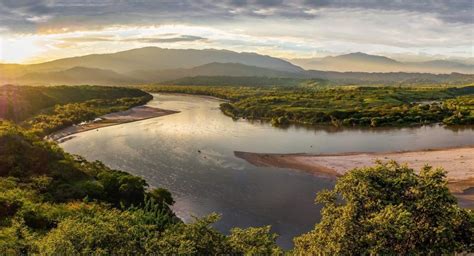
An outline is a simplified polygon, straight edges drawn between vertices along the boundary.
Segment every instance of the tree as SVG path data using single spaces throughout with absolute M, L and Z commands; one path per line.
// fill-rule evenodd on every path
M 39 253 L 43 255 L 117 255 L 140 254 L 145 253 L 144 242 L 158 234 L 153 225 L 144 225 L 139 218 L 133 212 L 123 211 L 98 207 L 86 210 L 74 216 L 66 218 L 59 223 L 57 228 L 53 229 L 37 242 Z
M 315 226 L 314 230 L 295 239 L 295 254 L 337 254 L 348 255 L 371 254 L 448 254 L 473 250 L 474 217 L 472 212 L 459 207 L 455 198 L 451 195 L 446 186 L 445 174 L 443 170 L 424 167 L 418 175 L 411 169 L 404 165 L 400 165 L 395 162 L 383 163 L 379 162 L 376 166 L 352 170 L 339 179 L 334 190 L 319 193 L 316 200 L 324 205 L 321 222 Z
M 276 244 L 277 235 L 273 233 L 270 233 L 270 226 L 263 227 L 257 227 L 259 228 L 252 227 L 245 229 L 237 228 L 233 228 L 229 237 L 229 242 L 236 254 L 255 255 L 282 255 L 282 250 Z
M 212 214 L 204 218 L 198 219 L 192 223 L 188 224 L 180 223 L 169 228 L 163 232 L 159 238 L 152 239 L 147 242 L 146 248 L 149 253 L 157 253 L 167 255 L 217 255 L 228 254 L 232 253 L 230 245 L 226 242 L 226 237 L 210 226 L 220 218 L 218 214 Z
M 170 205 L 170 206 L 174 204 L 175 202 L 173 198 L 172 197 L 171 193 L 167 190 L 163 188 L 155 188 L 149 192 L 149 196 L 155 200 L 157 202 L 163 204 Z

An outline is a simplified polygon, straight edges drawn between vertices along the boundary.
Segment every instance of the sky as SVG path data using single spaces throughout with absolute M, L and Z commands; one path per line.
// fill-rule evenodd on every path
M 222 0 L 218 1 L 204 0 L 0 0 L 0 63 L 36 63 L 60 58 L 97 53 L 108 53 L 148 46 L 155 46 L 164 48 L 225 49 L 242 52 L 254 52 L 284 58 L 307 58 L 358 52 L 389 56 L 400 60 L 457 59 L 472 61 L 474 50 L 474 0 L 264 0 Z

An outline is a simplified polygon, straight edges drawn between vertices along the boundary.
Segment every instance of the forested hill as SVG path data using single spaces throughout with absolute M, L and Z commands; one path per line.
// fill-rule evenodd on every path
M 19 122 L 43 111 L 49 110 L 56 105 L 62 105 L 87 101 L 92 100 L 96 100 L 109 101 L 128 98 L 134 98 L 144 102 L 149 100 L 153 97 L 145 92 L 137 89 L 113 87 L 91 86 L 77 86 L 73 87 L 69 86 L 41 87 L 21 86 L 4 85 L 0 87 L 0 119 L 5 119 Z

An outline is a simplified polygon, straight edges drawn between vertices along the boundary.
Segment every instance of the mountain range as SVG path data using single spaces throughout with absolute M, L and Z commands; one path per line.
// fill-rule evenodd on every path
M 364 54 L 366 53 L 357 52 L 348 54 L 336 56 L 330 56 L 322 58 L 294 59 L 289 60 L 289 61 L 306 69 L 326 71 L 353 72 L 401 72 L 424 73 L 444 74 L 453 72 L 470 74 L 474 73 L 474 65 L 454 61 L 442 60 L 436 60 L 417 62 L 402 62 L 383 56 Z
M 314 59 L 285 60 L 269 56 L 252 53 L 241 53 L 224 50 L 216 50 L 166 49 L 154 47 L 146 47 L 121 52 L 106 54 L 96 54 L 55 60 L 43 63 L 29 65 L 9 64 L 0 64 L 0 84 L 72 84 L 125 85 L 159 83 L 184 78 L 204 76 L 208 77 L 217 76 L 221 78 L 226 76 L 237 77 L 311 79 L 323 79 L 343 84 L 360 83 L 409 83 L 413 82 L 430 83 L 474 82 L 473 65 L 449 61 L 434 61 L 414 63 L 400 62 L 386 57 L 357 53 Z M 316 70 L 309 70 L 316 66 Z M 306 70 L 297 65 L 303 66 Z

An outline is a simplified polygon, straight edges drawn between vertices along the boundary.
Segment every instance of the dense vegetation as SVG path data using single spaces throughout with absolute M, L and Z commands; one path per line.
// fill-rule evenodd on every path
M 145 89 L 152 92 L 173 92 L 208 95 L 219 97 L 230 101 L 221 105 L 221 109 L 225 114 L 234 118 L 243 118 L 270 121 L 276 125 L 283 125 L 294 123 L 314 125 L 319 124 L 331 124 L 335 126 L 400 126 L 442 123 L 449 125 L 462 124 L 474 124 L 474 86 L 456 88 L 432 87 L 360 87 L 356 86 L 340 87 L 301 86 L 297 87 L 227 87 L 197 86 L 150 86 Z
M 61 86 L 43 87 L 5 85 L 0 87 L 0 101 L 1 105 L 0 112 L 0 119 L 5 119 L 17 122 L 22 121 L 32 116 L 37 114 L 42 110 L 54 107 L 56 105 L 62 105 L 83 102 L 90 100 L 115 100 L 123 98 L 144 98 L 148 100 L 152 100 L 152 96 L 140 90 L 129 88 L 94 86 Z
M 472 212 L 465 211 L 458 206 L 455 198 L 451 195 L 446 186 L 445 174 L 442 170 L 425 167 L 417 174 L 411 169 L 393 162 L 383 164 L 381 163 L 373 167 L 352 170 L 339 179 L 334 190 L 320 192 L 317 197 L 317 202 L 324 205 L 321 222 L 316 225 L 314 230 L 295 239 L 295 253 L 301 255 L 305 254 L 318 255 L 444 255 L 456 252 L 474 252 L 474 216 Z
M 138 89 L 112 87 L 92 86 L 77 86 L 73 87 L 69 86 L 41 87 L 17 86 L 4 86 L 0 88 L 0 119 L 4 119 L 22 123 L 23 126 L 30 128 L 40 135 L 45 135 L 62 128 L 85 121 L 94 119 L 96 117 L 107 113 L 125 110 L 134 106 L 142 105 L 152 99 L 152 96 Z
M 329 83 L 328 81 L 321 79 L 304 79 L 300 78 L 280 77 L 266 77 L 244 76 L 197 76 L 193 77 L 186 77 L 174 80 L 172 80 L 160 83 L 162 85 L 171 85 L 200 86 L 244 86 L 248 87 L 269 86 L 285 86 L 318 85 L 325 85 Z
M 183 223 L 172 211 L 170 207 L 174 202 L 170 192 L 161 188 L 149 188 L 145 180 L 121 171 L 111 169 L 100 162 L 89 162 L 79 156 L 67 154 L 55 143 L 41 139 L 38 135 L 47 132 L 49 128 L 38 132 L 41 127 L 49 127 L 46 123 L 56 120 L 60 125 L 72 121 L 83 121 L 93 117 L 85 110 L 94 109 L 99 113 L 123 108 L 140 103 L 130 100 L 149 96 L 133 90 L 108 98 L 116 88 L 102 88 L 109 93 L 84 96 L 83 101 L 71 95 L 70 103 L 57 93 L 56 106 L 29 102 L 35 108 L 22 108 L 14 113 L 23 113 L 18 121 L 23 127 L 9 121 L 0 121 L 0 254 L 15 255 L 31 254 L 54 255 L 129 255 L 141 254 L 152 255 L 160 254 L 175 255 L 279 255 L 284 253 L 276 244 L 277 235 L 271 232 L 268 226 L 248 229 L 234 228 L 226 236 L 211 227 L 220 218 L 216 214 L 196 219 L 191 223 Z M 324 204 L 321 221 L 314 230 L 295 239 L 295 249 L 287 253 L 299 255 L 310 254 L 441 254 L 473 251 L 474 216 L 472 212 L 458 207 L 456 201 L 446 187 L 446 180 L 442 171 L 426 168 L 418 175 L 408 168 L 391 163 L 369 168 L 350 171 L 339 180 L 334 191 L 326 191 L 319 194 L 318 201 Z M 243 89 L 232 89 L 241 100 L 269 93 L 269 89 L 247 88 Z M 89 95 L 103 89 L 92 87 L 77 87 L 77 91 Z M 450 104 L 457 105 L 459 99 L 452 96 L 452 92 L 445 92 Z M 228 89 L 215 90 L 215 96 L 224 96 Z M 46 88 L 34 88 L 42 93 L 56 89 Z M 74 89 L 64 89 L 63 93 L 74 94 Z M 39 113 L 42 118 L 31 116 Z

